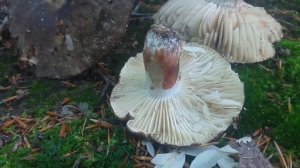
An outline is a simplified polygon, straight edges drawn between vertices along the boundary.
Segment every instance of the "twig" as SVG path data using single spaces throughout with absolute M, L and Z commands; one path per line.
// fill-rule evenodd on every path
M 110 130 L 108 127 L 107 132 L 107 141 L 109 145 L 111 143 L 111 139 Z
M 4 87 L 0 85 L 0 91 L 7 91 L 11 89 L 11 86 Z
M 261 64 L 259 64 L 260 67 L 269 72 L 273 72 L 272 71 Z
M 81 136 L 83 137 L 83 135 L 85 128 L 87 120 L 87 118 L 85 118 L 84 124 L 83 124 L 81 132 Z
M 100 101 L 100 105 L 101 104 L 103 100 L 103 98 L 105 95 L 110 85 L 112 85 L 114 87 L 116 84 L 104 74 L 99 70 L 97 70 L 97 72 L 105 82 L 105 85 L 101 92 L 99 100 L 100 99 L 99 103 Z
M 4 104 L 15 100 L 19 97 L 17 95 L 4 99 L 0 101 L 0 105 L 3 104 Z
M 274 142 L 275 146 L 280 159 L 280 161 L 282 165 L 284 168 L 288 168 L 286 161 L 280 148 L 276 142 L 275 140 Z

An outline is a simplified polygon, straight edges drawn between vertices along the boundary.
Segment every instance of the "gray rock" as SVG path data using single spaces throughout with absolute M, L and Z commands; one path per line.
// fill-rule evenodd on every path
M 127 0 L 38 0 L 10 0 L 8 8 L 9 10 L 9 29 L 12 37 L 17 39 L 17 46 L 19 50 L 21 66 L 34 72 L 39 77 L 44 77 L 62 79 L 68 78 L 77 75 L 91 67 L 98 62 L 105 59 L 105 55 L 115 46 L 120 38 L 125 32 L 130 15 L 133 1 Z

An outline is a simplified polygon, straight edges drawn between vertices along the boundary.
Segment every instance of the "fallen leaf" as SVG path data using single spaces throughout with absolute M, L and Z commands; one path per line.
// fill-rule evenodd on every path
M 64 122 L 62 122 L 62 124 L 60 132 L 60 137 L 65 138 L 66 138 L 66 137 L 71 131 L 70 127 Z
M 153 158 L 155 155 L 155 151 L 153 146 L 151 142 L 151 141 L 146 140 L 142 140 L 142 144 L 146 146 L 148 152 Z
M 65 97 L 62 102 L 61 105 L 65 105 L 71 102 L 71 98 L 69 97 Z

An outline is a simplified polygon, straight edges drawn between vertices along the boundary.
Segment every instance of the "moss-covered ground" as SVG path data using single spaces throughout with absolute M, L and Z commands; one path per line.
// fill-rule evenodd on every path
M 63 84 L 60 80 L 38 79 L 30 74 L 26 74 L 17 68 L 17 60 L 12 51 L 7 49 L 1 51 L 0 60 L 0 87 L 12 86 L 8 89 L 0 90 L 0 101 L 15 95 L 18 90 L 28 90 L 29 94 L 21 99 L 6 103 L 0 102 L 0 127 L 11 118 L 7 116 L 19 116 L 23 118 L 34 118 L 35 122 L 27 124 L 31 129 L 24 129 L 16 124 L 0 130 L 3 142 L 0 141 L 0 167 L 10 168 L 15 167 L 122 167 L 133 167 L 133 157 L 135 153 L 135 148 L 132 142 L 132 137 L 127 135 L 125 126 L 113 114 L 107 101 L 100 104 L 100 97 L 104 85 L 101 78 L 96 77 L 92 70 L 68 81 L 76 86 Z M 235 132 L 236 138 L 251 134 L 257 129 L 264 127 L 268 134 L 292 155 L 294 160 L 300 160 L 300 48 L 299 33 L 294 36 L 290 36 L 275 45 L 277 53 L 275 57 L 261 63 L 243 65 L 239 64 L 232 64 L 233 70 L 237 72 L 244 83 L 245 91 L 245 104 L 238 123 L 238 128 Z M 126 43 L 112 54 L 112 60 L 108 66 L 116 76 L 127 59 L 142 49 L 145 34 L 152 22 L 148 20 L 135 19 L 131 21 L 125 39 Z M 87 110 L 81 115 L 77 115 L 72 119 L 52 119 L 48 112 L 61 111 L 66 99 L 68 99 L 68 105 L 77 106 L 81 104 L 87 104 Z M 97 127 L 93 129 L 83 129 L 95 125 L 90 119 L 104 120 L 116 126 L 112 128 Z M 45 122 L 47 117 L 55 121 L 53 127 L 42 130 L 51 122 Z M 30 146 L 25 143 L 18 147 L 20 137 L 27 138 Z M 153 6 L 163 2 L 150 0 L 145 3 Z M 146 7 L 141 8 L 141 12 L 154 12 Z M 17 74 L 21 74 L 21 78 L 15 81 L 12 77 L 17 78 Z M 62 129 L 63 125 L 67 125 L 68 131 Z M 62 137 L 62 131 L 68 132 Z M 300 32 L 299 28 L 296 32 Z
M 259 63 L 248 65 L 235 65 L 233 69 L 237 71 L 241 79 L 244 83 L 245 93 L 245 105 L 244 103 L 245 110 L 241 113 L 241 117 L 238 132 L 239 136 L 250 134 L 255 131 L 255 129 L 268 127 L 270 130 L 269 134 L 291 153 L 299 159 L 300 149 L 300 103 L 300 42 L 298 41 L 284 40 L 277 45 L 278 48 L 289 49 L 292 55 L 288 56 L 278 55 L 276 58 Z

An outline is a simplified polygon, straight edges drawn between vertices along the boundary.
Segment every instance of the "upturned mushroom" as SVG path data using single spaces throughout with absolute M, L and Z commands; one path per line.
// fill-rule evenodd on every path
M 215 49 L 230 62 L 243 63 L 251 63 L 265 60 L 274 56 L 275 52 L 272 43 L 279 41 L 282 37 L 281 25 L 261 7 L 255 7 L 241 0 L 192 0 L 188 1 L 176 0 L 169 0 L 154 16 L 155 23 L 161 23 L 171 27 L 178 31 L 182 36 L 184 40 L 198 41 Z
M 113 90 L 110 100 L 115 115 L 122 119 L 129 119 L 127 126 L 130 131 L 134 133 L 142 134 L 153 139 L 162 144 L 167 144 L 179 146 L 185 146 L 193 144 L 203 144 L 215 138 L 220 132 L 225 130 L 232 122 L 232 118 L 237 116 L 241 111 L 244 100 L 243 84 L 239 79 L 237 74 L 231 70 L 230 64 L 212 49 L 206 46 L 195 43 L 183 43 L 174 31 L 162 25 L 154 25 L 147 34 L 144 46 L 143 52 L 134 57 L 130 58 L 121 71 L 119 82 Z

